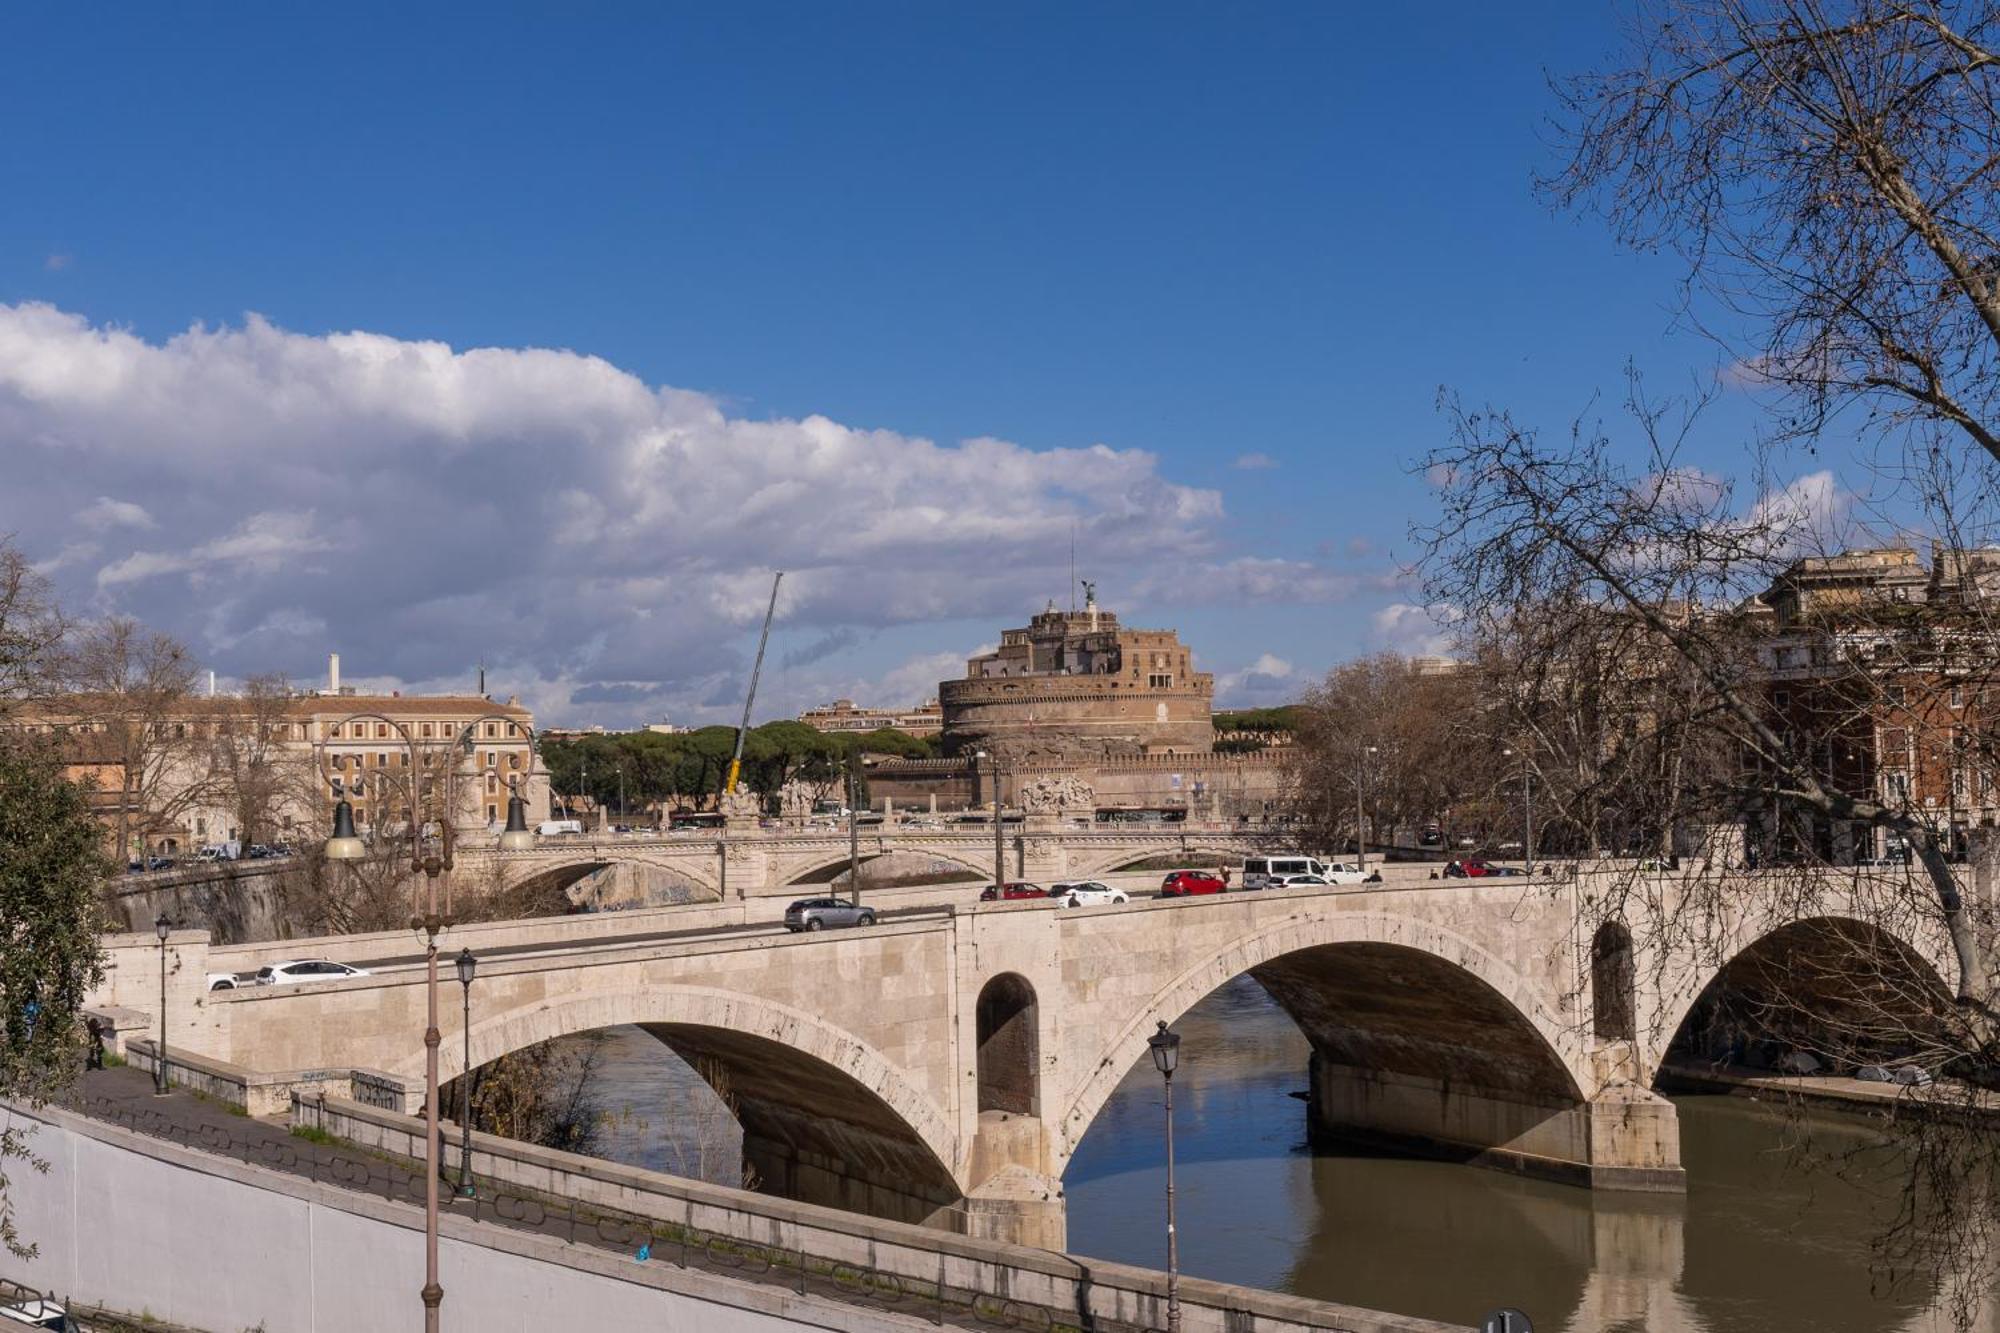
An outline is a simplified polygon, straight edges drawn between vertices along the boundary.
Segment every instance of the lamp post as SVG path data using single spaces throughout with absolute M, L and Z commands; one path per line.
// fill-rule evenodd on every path
M 471 1165 L 471 1083 L 472 1067 L 470 1061 L 470 988 L 475 976 L 477 960 L 469 948 L 462 948 L 455 960 L 457 977 L 462 987 L 463 1001 L 462 1017 L 463 1055 L 459 1120 L 461 1129 L 461 1169 L 456 1193 L 459 1198 L 472 1199 L 476 1194 Z
M 421 1290 L 425 1333 L 438 1333 L 443 1290 L 439 1280 L 439 1189 L 442 1149 L 439 1121 L 439 1050 L 438 935 L 451 924 L 450 873 L 453 867 L 459 754 L 474 755 L 476 730 L 484 722 L 504 723 L 527 733 L 531 770 L 537 742 L 532 728 L 515 718 L 489 712 L 466 723 L 442 752 L 449 759 L 439 783 L 428 784 L 431 796 L 443 795 L 435 845 L 424 837 L 426 785 L 423 774 L 422 751 L 409 727 L 379 712 L 359 712 L 330 724 L 332 736 L 350 722 L 374 722 L 395 729 L 409 755 L 408 863 L 411 875 L 422 875 L 424 886 L 420 912 L 413 892 L 411 928 L 422 931 L 426 939 L 425 1120 L 426 1199 L 425 1204 L 425 1283 Z M 328 860 L 357 860 L 368 854 L 365 844 L 354 835 L 352 812 L 336 778 L 327 776 L 337 796 L 333 834 L 323 847 Z M 526 808 L 510 775 L 509 825 L 498 841 L 504 850 L 533 844 L 522 817 L 519 831 L 513 827 Z
M 1005 886 L 1007 882 L 1004 845 L 1003 806 L 1000 784 L 1000 767 L 998 754 L 990 755 L 982 750 L 975 753 L 975 761 L 991 759 L 990 769 L 992 786 L 994 841 L 995 894 L 1004 897 Z
M 1377 747 L 1371 745 L 1359 748 L 1357 752 L 1356 778 L 1357 784 L 1357 856 L 1358 868 L 1365 877 L 1367 871 L 1365 841 L 1365 807 L 1366 803 L 1365 790 L 1366 758 L 1377 753 Z
M 1526 875 L 1532 877 L 1534 873 L 1534 834 L 1532 792 L 1532 772 L 1527 755 L 1520 755 L 1522 766 L 1524 809 L 1524 830 L 1523 849 Z M 1507 757 L 1515 757 L 1515 751 L 1511 748 L 1505 748 L 1502 753 Z
M 167 963 L 166 948 L 172 925 L 167 916 L 163 913 L 157 917 L 155 925 L 159 948 L 160 1011 L 160 1033 L 155 1063 L 155 1095 L 166 1095 L 168 1089 L 167 1066 Z
M 854 769 L 855 757 L 851 752 L 848 758 L 846 777 L 846 804 L 847 808 L 850 900 L 858 907 L 860 899 L 858 844 L 857 803 L 858 792 Z
M 1154 1064 L 1163 1077 L 1165 1093 L 1165 1140 L 1166 1174 L 1168 1333 L 1180 1333 L 1181 1317 L 1178 1295 L 1178 1258 L 1175 1204 L 1175 1169 L 1173 1123 L 1172 1079 L 1177 1066 L 1180 1036 L 1169 1029 L 1166 1021 L 1160 1020 L 1155 1033 L 1147 1039 Z

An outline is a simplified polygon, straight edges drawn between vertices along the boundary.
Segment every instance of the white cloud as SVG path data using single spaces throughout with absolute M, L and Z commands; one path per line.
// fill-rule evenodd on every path
M 1278 460 L 1265 453 L 1252 451 L 1239 455 L 1231 465 L 1238 470 L 1269 470 L 1279 467 Z
M 1296 692 L 1293 682 L 1295 670 L 1291 662 L 1267 652 L 1262 654 L 1252 663 L 1234 670 L 1217 673 L 1215 680 L 1215 698 L 1219 706 L 1256 706 L 1278 702 Z
M 100 495 L 90 505 L 76 513 L 76 520 L 84 526 L 96 531 L 122 526 L 145 529 L 157 526 L 155 521 L 143 506 L 136 503 Z
M 350 670 L 410 685 L 467 679 L 482 656 L 497 686 L 563 707 L 594 690 L 634 696 L 604 717 L 725 715 L 740 686 L 774 566 L 787 570 L 779 615 L 798 643 L 945 619 L 1012 624 L 1066 587 L 1071 525 L 1090 564 L 1106 573 L 1106 604 L 1329 603 L 1370 591 L 1378 580 L 1305 562 L 1240 555 L 1218 491 L 1174 483 L 1144 449 L 1033 448 L 986 437 L 951 444 L 809 416 L 778 421 L 735 417 L 707 395 L 650 385 L 600 359 L 554 349 L 456 348 L 371 333 L 294 334 L 253 316 L 239 327 L 198 327 L 158 342 L 39 303 L 0 307 L 0 447 L 9 468 L 0 525 L 54 570 L 65 595 L 93 612 L 128 611 L 192 639 L 197 652 L 229 677 L 278 670 L 316 677 L 328 649 L 341 650 Z M 935 676 L 877 681 L 902 701 L 931 692 Z M 969 648 L 931 654 L 957 675 Z
M 1423 606 L 1405 602 L 1396 602 L 1380 609 L 1371 617 L 1375 636 L 1383 646 L 1408 656 L 1441 655 L 1450 652 L 1451 638 L 1447 622 L 1449 618 Z
M 59 272 L 67 269 L 73 264 L 73 256 L 67 253 L 56 252 L 48 254 L 44 260 L 43 266 L 46 271 L 53 272 Z

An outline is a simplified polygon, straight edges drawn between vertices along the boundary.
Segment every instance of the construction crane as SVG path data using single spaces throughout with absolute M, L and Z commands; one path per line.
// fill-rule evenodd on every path
M 724 797 L 733 795 L 738 783 L 745 740 L 750 721 L 752 708 L 774 614 L 776 601 L 783 574 L 781 570 L 775 572 L 769 601 L 740 724 L 736 734 L 734 749 L 723 790 Z

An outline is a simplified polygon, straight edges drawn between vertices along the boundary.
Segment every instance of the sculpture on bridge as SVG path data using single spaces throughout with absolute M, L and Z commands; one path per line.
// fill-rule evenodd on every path
M 757 819 L 762 813 L 762 797 L 746 788 L 740 788 L 735 791 L 723 794 L 718 803 L 720 812 L 728 819 Z
M 1095 805 L 1095 790 L 1087 783 L 1073 776 L 1040 776 L 1022 785 L 1018 791 L 1018 801 L 1024 812 L 1031 814 L 1058 814 L 1070 811 L 1090 811 Z

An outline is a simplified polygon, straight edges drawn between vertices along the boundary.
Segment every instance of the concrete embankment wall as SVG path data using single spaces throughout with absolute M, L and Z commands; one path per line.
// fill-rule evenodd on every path
M 60 1296 L 219 1333 L 256 1328 L 268 1333 L 346 1333 L 420 1327 L 423 1244 L 421 1209 L 298 1179 L 59 1112 L 1 1110 L 16 1124 L 35 1122 L 33 1149 L 51 1169 L 9 1171 L 9 1201 L 23 1236 L 40 1246 L 35 1260 L 8 1260 L 0 1271 Z M 700 1330 L 704 1333 L 768 1333 L 792 1329 L 870 1330 L 920 1326 L 920 1322 L 658 1263 L 646 1264 L 525 1232 L 445 1216 L 439 1267 L 448 1326 L 466 1329 Z

